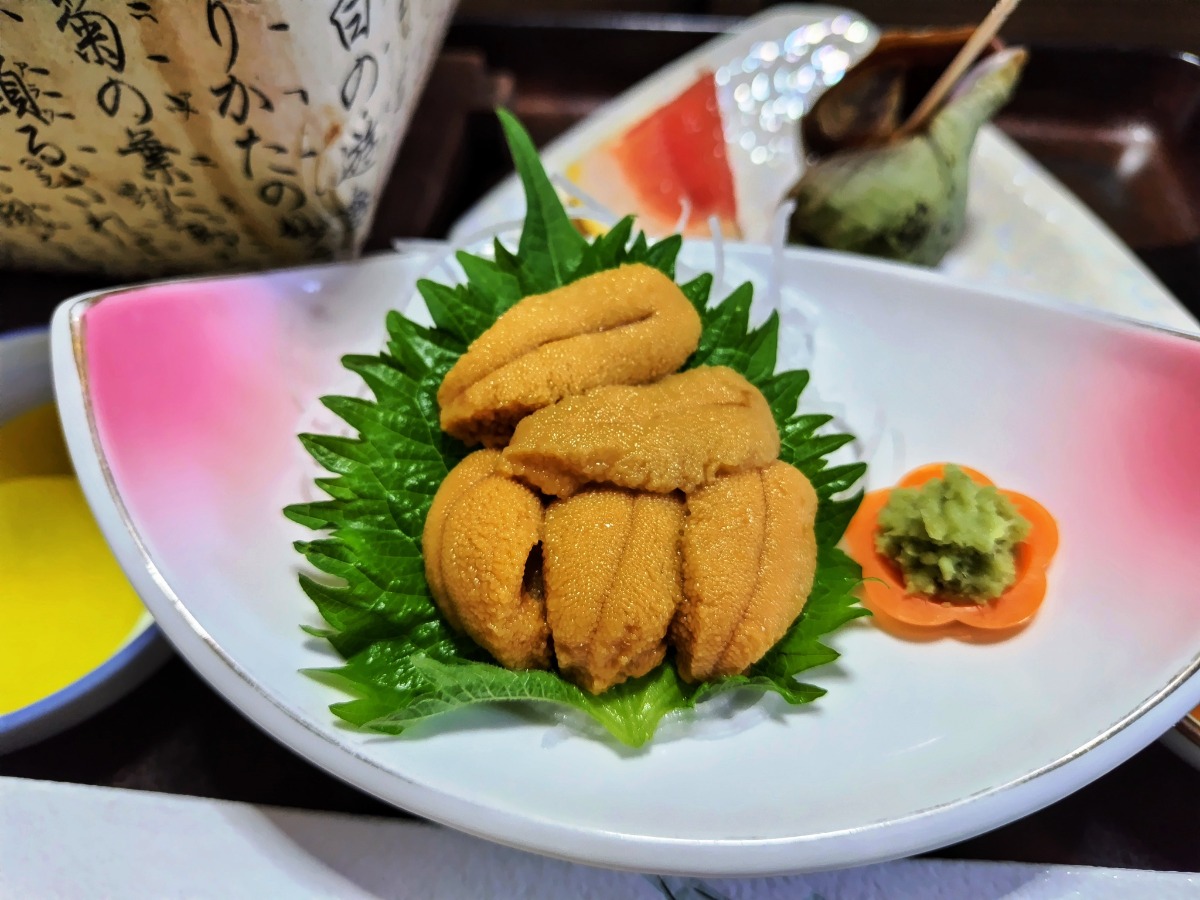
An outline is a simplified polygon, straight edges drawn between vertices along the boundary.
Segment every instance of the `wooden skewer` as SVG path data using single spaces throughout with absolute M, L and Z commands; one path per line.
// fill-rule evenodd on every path
M 901 128 L 897 132 L 898 136 L 912 134 L 924 126 L 950 91 L 983 51 L 1022 0 L 999 0 L 956 55 L 950 64 Z

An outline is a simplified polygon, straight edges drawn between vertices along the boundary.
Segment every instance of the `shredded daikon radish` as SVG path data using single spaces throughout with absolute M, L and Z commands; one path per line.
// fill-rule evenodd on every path
M 724 286 L 724 237 L 721 230 L 719 217 L 712 216 L 708 219 L 713 247 L 714 263 L 713 282 L 714 286 Z
M 692 209 L 692 204 L 691 199 L 685 196 L 680 198 L 680 214 L 672 233 L 682 234 L 686 228 L 690 220 Z
M 781 309 L 782 274 L 787 227 L 788 222 L 795 207 L 795 201 L 787 200 L 777 209 L 771 221 L 769 237 L 769 245 L 771 249 L 767 284 L 765 292 L 765 300 L 772 309 Z

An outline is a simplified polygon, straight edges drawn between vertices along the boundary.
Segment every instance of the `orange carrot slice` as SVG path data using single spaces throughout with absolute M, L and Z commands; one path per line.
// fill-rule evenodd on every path
M 1040 607 L 1046 592 L 1046 571 L 1057 549 L 1059 538 L 1057 524 L 1052 515 L 1039 503 L 1026 495 L 1002 490 L 1032 526 L 1027 538 L 1015 547 L 1017 575 L 1015 583 L 998 597 L 984 604 L 956 602 L 939 597 L 907 593 L 899 567 L 875 550 L 879 513 L 887 503 L 891 489 L 869 493 L 865 498 L 846 532 L 845 539 L 851 555 L 862 565 L 865 580 L 862 590 L 862 602 L 871 611 L 913 626 L 936 627 L 958 622 L 974 628 L 995 630 L 1013 628 L 1029 621 Z M 944 475 L 945 464 L 938 463 L 920 467 L 903 477 L 898 487 L 915 487 Z M 993 485 L 982 473 L 959 466 L 977 484 Z

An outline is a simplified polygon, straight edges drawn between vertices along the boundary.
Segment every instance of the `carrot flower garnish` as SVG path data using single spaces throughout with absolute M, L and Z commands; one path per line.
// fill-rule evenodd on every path
M 911 626 L 934 627 L 957 623 L 980 629 L 1008 629 L 1024 624 L 1034 616 L 1044 599 L 1047 585 L 1047 569 L 1058 547 L 1058 528 L 1053 516 L 1039 503 L 1026 495 L 1006 490 L 998 491 L 1029 525 L 1022 539 L 1012 547 L 1015 578 L 993 598 L 976 598 L 916 591 L 897 562 L 880 551 L 880 515 L 892 497 L 893 489 L 871 492 L 865 497 L 847 531 L 845 539 L 850 553 L 863 568 L 862 601 L 873 613 Z M 916 488 L 947 476 L 947 464 L 937 463 L 918 468 L 900 480 L 898 488 Z M 995 486 L 983 473 L 964 467 L 957 467 L 977 486 Z

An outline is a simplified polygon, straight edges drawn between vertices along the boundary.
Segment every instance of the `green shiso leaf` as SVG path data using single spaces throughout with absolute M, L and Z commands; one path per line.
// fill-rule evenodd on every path
M 645 262 L 673 277 L 682 242 L 677 235 L 651 244 L 628 217 L 590 243 L 574 228 L 524 129 L 507 111 L 498 112 L 528 201 L 524 228 L 515 254 L 496 241 L 494 260 L 459 252 L 466 283 L 450 286 L 423 279 L 417 286 L 435 324 L 426 328 L 394 312 L 387 317 L 388 349 L 378 356 L 347 356 L 343 365 L 364 379 L 375 399 L 325 397 L 323 403 L 355 429 L 357 438 L 307 434 L 299 436 L 312 457 L 331 474 L 316 481 L 328 499 L 289 506 L 285 515 L 322 535 L 295 546 L 316 572 L 299 580 L 328 627 L 304 631 L 329 642 L 343 659 L 342 666 L 307 673 L 346 692 L 350 699 L 331 706 L 333 713 L 350 724 L 381 733 L 399 734 L 449 712 L 479 703 L 538 702 L 569 708 L 592 718 L 621 743 L 638 748 L 650 740 L 665 714 L 690 708 L 717 693 L 741 689 L 776 692 L 790 704 L 808 703 L 825 692 L 796 678 L 839 657 L 821 639 L 865 611 L 852 596 L 862 570 L 836 547 L 862 495 L 841 499 L 866 471 L 862 464 L 829 466 L 828 456 L 852 438 L 825 431 L 829 416 L 797 414 L 797 404 L 809 378 L 806 371 L 775 372 L 779 322 L 774 314 L 756 328 L 750 327 L 751 285 L 744 284 L 719 303 L 709 305 L 713 276 L 704 274 L 680 286 L 703 317 L 700 346 L 686 365 L 728 365 L 762 389 L 781 431 L 781 458 L 806 473 L 820 496 L 817 525 L 818 565 L 814 588 L 802 614 L 780 642 L 746 674 L 703 685 L 684 684 L 670 659 L 655 671 L 594 697 L 552 672 L 513 672 L 496 665 L 483 650 L 445 625 L 432 600 L 421 557 L 421 530 L 434 495 L 447 473 L 468 450 L 439 429 L 436 395 L 441 380 L 468 345 L 520 299 L 626 263 Z

